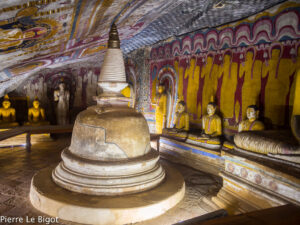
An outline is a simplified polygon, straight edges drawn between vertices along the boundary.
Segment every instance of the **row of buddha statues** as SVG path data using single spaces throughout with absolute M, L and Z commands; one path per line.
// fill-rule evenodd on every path
M 16 120 L 16 111 L 12 106 L 11 108 L 11 103 L 7 94 L 4 97 L 4 101 L 2 102 L 2 106 L 0 109 L 0 127 L 4 127 L 7 128 L 12 127 L 19 126 L 19 124 Z M 41 107 L 39 101 L 36 97 L 32 104 L 32 107 L 28 109 L 28 121 L 23 124 L 26 125 L 31 125 L 35 126 L 38 125 L 50 125 L 49 121 L 46 121 L 44 108 Z
M 63 92 L 63 87 L 58 90 L 54 92 L 54 101 L 57 101 L 56 113 L 57 119 L 57 123 L 60 125 L 65 125 L 69 123 L 68 120 L 69 96 L 69 92 Z M 4 100 L 0 109 L 0 128 L 7 128 L 19 126 L 19 124 L 16 120 L 16 110 L 11 105 L 8 95 L 4 95 Z M 40 102 L 36 97 L 32 103 L 32 107 L 28 109 L 28 121 L 24 122 L 23 125 L 28 126 L 35 126 L 48 125 L 51 123 L 46 120 L 45 113 L 45 109 L 40 106 Z
M 216 114 L 217 107 L 214 102 L 210 102 L 207 106 L 207 115 L 204 115 L 202 119 L 202 126 L 203 132 L 202 134 L 203 138 L 217 137 L 222 135 L 222 122 L 221 117 Z M 256 105 L 250 105 L 247 109 L 247 119 L 244 120 L 239 124 L 238 129 L 239 132 L 245 131 L 264 130 L 264 124 L 258 120 L 258 115 L 259 111 Z M 189 131 L 189 116 L 186 110 L 184 101 L 179 101 L 177 107 L 177 111 L 175 114 L 174 125 L 172 129 L 175 131 Z
M 212 100 L 207 106 L 207 115 L 202 116 L 202 133 L 197 137 L 205 139 L 214 138 L 218 137 L 222 135 L 222 120 L 220 116 L 216 114 L 217 106 Z M 164 91 L 164 86 L 159 84 L 158 89 L 158 94 L 156 100 L 156 109 L 155 113 L 156 125 L 156 133 L 161 134 L 166 127 L 167 103 L 167 97 Z M 177 108 L 174 119 L 174 123 L 173 128 L 167 128 L 167 133 L 175 133 L 186 132 L 190 130 L 189 123 L 189 115 L 186 111 L 186 105 L 184 101 L 179 101 L 176 108 Z M 250 105 L 247 109 L 247 119 L 241 122 L 238 127 L 239 132 L 245 131 L 264 130 L 264 125 L 258 118 L 259 111 L 256 105 Z

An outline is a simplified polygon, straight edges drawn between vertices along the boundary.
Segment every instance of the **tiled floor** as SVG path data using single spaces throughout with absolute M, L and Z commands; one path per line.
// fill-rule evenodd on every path
M 60 161 L 60 153 L 63 148 L 69 145 L 71 138 L 65 137 L 51 142 L 46 142 L 34 144 L 30 154 L 26 153 L 25 147 L 4 148 L 0 148 L 0 216 L 21 217 L 25 220 L 26 216 L 36 218 L 41 215 L 46 216 L 36 210 L 32 207 L 28 197 L 31 179 L 35 172 L 43 168 L 55 165 Z M 221 187 L 220 178 L 198 171 L 194 170 L 184 166 L 171 164 L 181 172 L 185 179 L 186 185 L 186 192 L 184 200 L 175 207 L 162 216 L 152 220 L 139 223 L 145 225 L 164 225 L 171 224 L 207 213 L 214 210 L 202 201 L 204 197 L 209 197 L 216 194 Z M 65 221 L 58 221 L 62 224 L 75 224 Z M 42 224 L 40 223 L 30 223 L 33 224 Z M 8 223 L 11 224 L 19 224 L 17 223 Z M 1 224 L 7 224 L 2 222 Z

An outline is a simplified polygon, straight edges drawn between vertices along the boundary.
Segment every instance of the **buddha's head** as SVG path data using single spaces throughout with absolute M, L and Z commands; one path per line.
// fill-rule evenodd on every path
M 209 104 L 208 102 L 207 108 L 207 112 L 209 116 L 211 116 L 215 114 L 216 110 L 216 104 L 214 102 L 210 102 Z
M 4 101 L 2 103 L 3 108 L 7 109 L 10 108 L 11 104 L 11 102 L 9 100 L 9 96 L 6 94 L 4 97 Z
M 40 103 L 38 100 L 34 100 L 33 103 L 33 107 L 37 109 L 39 108 L 40 104 Z
M 160 94 L 164 92 L 165 90 L 165 86 L 161 84 L 158 86 L 158 93 Z
M 207 64 L 211 65 L 213 62 L 213 57 L 211 55 L 207 57 Z
M 59 89 L 61 90 L 65 90 L 65 83 L 59 83 Z
M 224 64 L 229 64 L 231 59 L 231 56 L 229 54 L 225 54 L 224 59 Z
M 259 111 L 256 105 L 251 105 L 247 107 L 247 112 L 246 110 L 247 117 L 249 120 L 253 120 L 252 121 L 257 119 L 258 117 Z
M 186 105 L 184 101 L 180 101 L 178 104 L 178 108 L 177 109 L 178 113 L 183 113 L 185 111 L 185 107 Z
M 10 108 L 11 104 L 9 100 L 4 100 L 2 103 L 3 108 L 7 109 Z
M 246 61 L 253 61 L 253 55 L 254 55 L 252 51 L 248 51 L 246 54 Z
M 281 49 L 273 48 L 271 52 L 271 58 L 274 59 L 278 59 L 280 56 L 280 50 Z

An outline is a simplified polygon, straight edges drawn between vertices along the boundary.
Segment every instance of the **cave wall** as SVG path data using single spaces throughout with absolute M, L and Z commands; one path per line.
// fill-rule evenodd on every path
M 187 110 L 190 116 L 191 127 L 201 127 L 201 118 L 206 112 L 206 106 L 212 97 L 217 104 L 219 111 L 223 118 L 223 124 L 225 132 L 235 132 L 240 121 L 246 117 L 246 109 L 248 105 L 256 104 L 260 110 L 260 119 L 264 121 L 268 128 L 289 126 L 290 115 L 294 96 L 293 92 L 295 84 L 295 72 L 300 66 L 300 28 L 300 4 L 292 3 L 284 3 L 249 18 L 220 27 L 199 31 L 161 42 L 152 47 L 149 54 L 144 54 L 142 58 L 135 51 L 127 56 L 138 69 L 141 64 L 147 65 L 139 73 L 138 87 L 143 91 L 139 95 L 137 103 L 139 110 L 143 112 L 148 122 L 151 131 L 155 132 L 154 99 L 159 83 L 164 83 L 170 95 L 172 104 L 169 108 L 168 126 L 172 126 L 177 101 L 184 100 L 187 105 Z M 147 93 L 148 98 L 142 96 L 143 92 Z

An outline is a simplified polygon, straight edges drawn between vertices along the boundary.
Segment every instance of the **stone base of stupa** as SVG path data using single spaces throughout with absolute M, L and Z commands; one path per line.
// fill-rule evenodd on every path
M 120 196 L 96 196 L 83 194 L 69 191 L 59 186 L 54 183 L 51 176 L 53 168 L 47 168 L 39 172 L 33 177 L 30 190 L 30 200 L 33 206 L 40 211 L 48 215 L 64 220 L 75 222 L 82 224 L 97 224 L 101 225 L 122 224 L 127 224 L 134 223 L 154 218 L 163 214 L 181 201 L 185 193 L 185 186 L 183 177 L 177 170 L 167 165 L 163 165 L 166 173 L 165 180 L 159 185 L 147 191 L 139 193 Z

